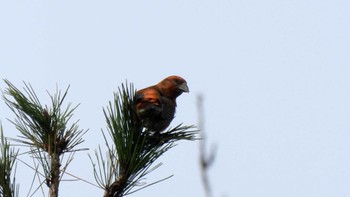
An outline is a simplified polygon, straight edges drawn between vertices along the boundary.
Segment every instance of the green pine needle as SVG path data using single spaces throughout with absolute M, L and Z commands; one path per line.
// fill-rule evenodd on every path
M 49 153 L 54 153 L 63 154 L 61 153 L 72 151 L 75 147 L 83 142 L 82 136 L 87 131 L 79 130 L 77 122 L 75 122 L 70 126 L 67 125 L 72 116 L 74 110 L 79 106 L 72 107 L 69 103 L 66 109 L 62 110 L 64 100 L 68 92 L 69 86 L 63 94 L 59 91 L 54 95 L 49 94 L 51 101 L 51 108 L 47 106 L 43 107 L 40 102 L 33 89 L 30 85 L 26 84 L 24 90 L 27 96 L 23 93 L 7 80 L 4 81 L 8 86 L 4 93 L 4 99 L 9 108 L 13 111 L 17 118 L 12 122 L 21 133 L 23 135 L 19 141 L 25 144 L 42 150 Z

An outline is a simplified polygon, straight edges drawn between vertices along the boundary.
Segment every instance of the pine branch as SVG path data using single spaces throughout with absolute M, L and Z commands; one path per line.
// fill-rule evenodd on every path
M 112 140 L 113 145 L 108 144 L 107 137 L 103 133 L 106 143 L 107 149 L 107 156 L 104 158 L 100 148 L 95 154 L 97 161 L 97 168 L 93 161 L 95 178 L 99 185 L 105 189 L 104 197 L 119 197 L 138 191 L 133 188 L 138 186 L 145 176 L 160 166 L 159 164 L 152 168 L 152 164 L 163 154 L 175 145 L 175 142 L 182 140 L 195 140 L 196 131 L 193 126 L 184 126 L 180 124 L 174 128 L 162 133 L 154 132 L 143 128 L 135 113 L 134 104 L 135 91 L 132 85 L 123 85 L 118 89 L 118 93 L 115 93 L 113 102 L 110 102 L 106 109 L 103 110 L 106 120 L 108 133 Z
M 2 126 L 0 124 L 0 135 L 1 139 L 0 144 L 0 190 L 0 196 L 7 197 L 14 197 L 18 196 L 18 187 L 15 182 L 15 178 L 11 179 L 11 175 L 12 175 L 15 162 L 18 152 L 19 151 L 16 151 L 12 148 L 10 148 L 10 145 L 5 138 L 3 134 Z
M 30 146 L 31 151 L 30 153 L 36 158 L 37 158 L 43 169 L 46 180 L 46 184 L 49 188 L 49 193 L 50 197 L 54 197 L 58 196 L 58 191 L 60 180 L 62 174 L 61 163 L 61 157 L 64 153 L 74 151 L 75 147 L 84 141 L 82 138 L 86 131 L 78 129 L 78 122 L 75 122 L 68 127 L 68 123 L 73 115 L 73 111 L 79 106 L 71 107 L 71 103 L 64 109 L 63 103 L 67 95 L 69 88 L 69 86 L 64 93 L 57 90 L 54 96 L 49 94 L 51 101 L 51 105 L 50 107 L 42 105 L 32 87 L 28 84 L 24 83 L 25 87 L 23 93 L 7 80 L 4 81 L 8 86 L 3 95 L 5 101 L 9 108 L 14 112 L 16 119 L 12 122 L 20 132 L 22 135 L 17 141 Z

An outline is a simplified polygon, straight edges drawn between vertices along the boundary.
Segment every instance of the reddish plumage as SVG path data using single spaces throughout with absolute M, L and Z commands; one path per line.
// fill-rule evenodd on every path
M 144 127 L 149 129 L 153 131 L 160 132 L 166 129 L 170 124 L 174 117 L 176 106 L 176 98 L 184 92 L 189 92 L 189 90 L 186 81 L 182 78 L 178 76 L 169 76 L 161 81 L 157 84 L 140 90 L 136 92 L 136 102 L 135 104 L 136 112 Z

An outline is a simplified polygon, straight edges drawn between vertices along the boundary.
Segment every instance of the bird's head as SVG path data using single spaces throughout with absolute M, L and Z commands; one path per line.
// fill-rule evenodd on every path
M 182 77 L 176 76 L 170 76 L 160 81 L 157 85 L 160 89 L 162 94 L 167 97 L 170 98 L 174 99 L 176 98 L 184 92 L 189 92 L 189 87 L 188 89 L 187 83 Z

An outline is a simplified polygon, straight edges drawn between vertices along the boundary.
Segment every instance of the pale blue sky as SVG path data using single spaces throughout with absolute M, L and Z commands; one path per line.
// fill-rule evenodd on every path
M 102 109 L 112 98 L 112 93 L 126 79 L 139 88 L 153 84 L 169 75 L 177 74 L 187 79 L 191 92 L 178 98 L 178 110 L 173 125 L 180 123 L 197 124 L 196 95 L 202 93 L 205 97 L 206 127 L 210 142 L 218 145 L 218 158 L 210 172 L 214 196 L 265 197 L 307 197 L 350 196 L 350 54 L 350 2 L 345 0 L 240 0 L 114 1 L 93 1 L 89 0 L 71 1 L 13 1 L 0 1 L 0 78 L 6 78 L 20 87 L 23 80 L 32 84 L 44 102 L 49 102 L 44 90 L 55 91 L 56 84 L 63 89 L 70 84 L 71 88 L 67 100 L 75 104 L 81 103 L 74 117 L 80 120 L 80 128 L 90 129 L 86 136 L 86 142 L 80 147 L 89 147 L 90 151 L 78 154 L 68 171 L 93 182 L 91 165 L 87 155 L 103 143 L 100 129 L 105 127 Z M 136 193 L 131 196 L 203 196 L 198 167 L 198 142 L 182 142 L 159 160 L 165 164 L 150 176 L 148 183 L 175 174 L 171 179 Z M 102 196 L 103 191 L 81 182 L 63 182 L 60 192 L 61 196 Z M 0 116 L 6 135 L 15 137 L 18 133 L 6 119 L 14 117 L 4 103 L 0 101 Z M 18 168 L 18 181 L 21 185 L 20 196 L 25 196 L 31 180 L 29 169 L 19 163 Z M 5 88 L 1 80 L 0 87 Z

